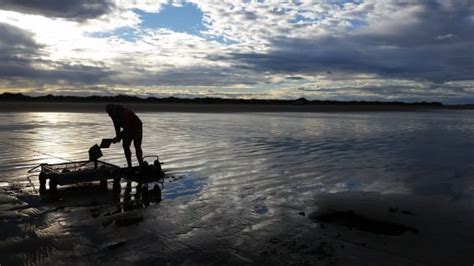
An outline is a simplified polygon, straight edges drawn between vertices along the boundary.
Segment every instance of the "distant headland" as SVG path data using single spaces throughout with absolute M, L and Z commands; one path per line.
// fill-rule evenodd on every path
M 405 111 L 429 109 L 474 109 L 474 105 L 444 105 L 439 102 L 415 102 L 411 103 L 394 101 L 387 102 L 383 101 L 344 101 L 322 100 L 309 100 L 302 98 L 292 100 L 272 99 L 245 99 L 207 98 L 177 98 L 173 97 L 163 98 L 150 97 L 146 98 L 125 95 L 109 96 L 62 96 L 56 95 L 30 96 L 19 93 L 2 93 L 0 97 L 0 111 L 55 111 L 62 112 L 73 111 L 90 112 L 103 111 L 105 103 L 121 103 L 129 106 L 137 111 L 192 112 L 319 112 L 334 111 L 338 112 L 353 111 Z

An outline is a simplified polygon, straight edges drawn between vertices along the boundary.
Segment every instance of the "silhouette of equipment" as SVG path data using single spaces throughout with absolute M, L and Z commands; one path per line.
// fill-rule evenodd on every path
M 109 148 L 113 141 L 113 139 L 102 139 L 100 146 L 100 148 Z
M 162 169 L 158 156 L 145 156 L 143 164 L 139 166 L 122 168 L 116 165 L 99 160 L 103 155 L 101 148 L 108 148 L 112 142 L 112 139 L 103 139 L 100 145 L 95 144 L 89 150 L 89 161 L 75 161 L 60 163 L 49 164 L 49 163 L 40 164 L 28 170 L 28 173 L 39 173 L 38 177 L 40 185 L 38 193 L 43 194 L 47 192 L 54 194 L 58 193 L 58 186 L 62 186 L 83 183 L 96 182 L 100 182 L 100 186 L 106 191 L 108 187 L 108 180 L 113 180 L 113 190 L 120 190 L 120 181 L 123 179 L 128 182 L 138 182 L 137 190 L 141 191 L 144 202 L 146 206 L 150 202 L 157 202 L 161 201 L 161 191 L 164 185 L 164 179 L 165 175 Z M 149 164 L 145 159 L 150 158 L 154 159 L 153 163 Z M 49 189 L 46 188 L 47 182 Z

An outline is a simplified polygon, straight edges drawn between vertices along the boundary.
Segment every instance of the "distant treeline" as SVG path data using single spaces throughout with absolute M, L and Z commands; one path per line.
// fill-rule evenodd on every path
M 243 104 L 266 105 L 366 105 L 389 106 L 426 106 L 441 107 L 444 105 L 439 102 L 424 102 L 426 101 L 410 103 L 394 101 L 387 102 L 385 101 L 344 101 L 322 100 L 308 100 L 304 98 L 300 98 L 295 100 L 259 99 L 230 99 L 206 97 L 204 98 L 177 98 L 173 97 L 161 98 L 152 97 L 144 98 L 133 96 L 122 95 L 112 96 L 58 96 L 54 95 L 38 96 L 29 96 L 18 93 L 4 93 L 0 95 L 0 101 L 7 101 L 12 102 L 16 101 L 43 102 L 71 102 L 88 103 L 92 102 L 107 103 L 112 103 L 116 102 L 125 103 L 162 103 L 217 104 Z

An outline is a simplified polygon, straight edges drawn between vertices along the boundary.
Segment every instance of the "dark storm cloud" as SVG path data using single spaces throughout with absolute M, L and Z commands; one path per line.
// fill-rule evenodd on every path
M 110 72 L 104 69 L 98 67 L 84 66 L 79 64 L 71 65 L 64 63 L 59 63 L 46 60 L 40 59 L 42 46 L 36 43 L 33 38 L 32 34 L 19 28 L 12 26 L 8 24 L 0 23 L 0 60 L 0 80 L 7 81 L 30 81 L 39 84 L 46 82 L 47 83 L 63 82 L 72 83 L 81 83 L 91 84 L 99 81 L 108 76 Z M 38 68 L 37 65 L 44 65 L 49 67 L 46 69 Z
M 69 19 L 77 21 L 83 21 L 89 19 L 98 17 L 109 12 L 114 8 L 114 4 L 108 0 L 0 0 L 0 9 L 6 10 L 10 10 L 25 13 L 36 14 L 51 17 L 57 17 Z
M 0 23 L 0 33 L 2 37 L 0 40 L 2 45 L 0 49 L 4 49 L 7 47 L 20 49 L 24 49 L 32 51 L 35 50 L 38 46 L 32 38 L 32 34 L 28 32 L 22 30 L 16 27 L 4 23 Z
M 0 23 L 0 46 L 0 60 L 3 64 L 0 64 L 0 78 L 10 77 L 28 74 L 27 74 L 31 69 L 31 63 L 34 58 L 39 55 L 39 49 L 42 47 L 36 43 L 32 38 L 32 34 L 28 32 L 8 24 Z
M 110 75 L 114 74 L 114 72 L 104 68 L 100 67 L 80 65 L 58 64 L 53 66 L 56 68 L 53 70 L 42 70 L 37 73 L 40 78 L 47 81 L 58 82 L 65 82 L 69 84 L 96 84 L 101 82 L 107 80 Z
M 373 73 L 384 77 L 395 78 L 427 80 L 437 82 L 474 79 L 474 3 L 470 1 L 437 2 L 433 1 L 424 1 L 417 4 L 418 11 L 412 14 L 415 23 L 405 23 L 396 18 L 390 22 L 390 14 L 387 14 L 387 22 L 382 21 L 373 25 L 368 25 L 341 36 L 322 37 L 313 39 L 305 38 L 275 38 L 271 40 L 272 48 L 270 52 L 261 54 L 251 53 L 235 53 L 230 56 L 238 65 L 243 64 L 255 70 L 262 71 L 271 71 L 277 73 L 316 73 L 324 72 Z M 399 3 L 399 9 L 416 4 Z
M 428 83 L 422 88 L 408 84 L 387 85 L 381 86 L 370 84 L 365 84 L 361 86 L 349 85 L 345 87 L 320 87 L 316 88 L 309 86 L 302 86 L 295 88 L 295 91 L 312 94 L 316 94 L 321 99 L 322 94 L 326 98 L 330 99 L 351 100 L 362 100 L 385 101 L 389 100 L 396 101 L 416 102 L 417 101 L 430 101 L 448 103 L 470 103 L 474 98 L 472 89 L 466 88 L 459 84 L 453 83 L 437 84 L 439 83 Z
M 151 70 L 141 67 L 134 67 L 131 76 L 125 75 L 121 78 L 115 78 L 109 81 L 112 83 L 126 85 L 135 85 L 150 86 L 154 85 L 163 86 L 226 86 L 238 84 L 253 85 L 258 84 L 262 79 L 261 77 L 257 77 L 249 73 L 241 72 L 237 73 L 235 69 L 229 68 L 207 66 L 179 67 L 172 67 L 158 71 Z

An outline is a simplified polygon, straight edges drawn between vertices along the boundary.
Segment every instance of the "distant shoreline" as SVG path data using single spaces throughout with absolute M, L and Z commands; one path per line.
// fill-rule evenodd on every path
M 237 99 L 215 98 L 177 98 L 173 97 L 163 98 L 150 97 L 146 98 L 125 95 L 107 96 L 87 96 L 83 97 L 75 96 L 48 95 L 42 96 L 30 96 L 17 93 L 2 93 L 0 97 L 0 112 L 103 112 L 107 103 L 117 103 L 125 105 L 138 112 L 177 112 L 212 113 L 259 112 L 360 112 L 407 111 L 416 111 L 450 109 L 474 109 L 474 105 L 444 105 L 439 102 L 415 102 L 411 103 L 394 101 L 390 102 L 370 101 L 344 101 L 322 100 L 309 100 L 302 98 L 292 100 L 274 99 Z
M 211 104 L 207 103 L 135 103 L 126 102 L 120 103 L 128 107 L 137 112 L 182 112 L 205 113 L 228 113 L 251 112 L 373 112 L 396 111 L 426 111 L 431 110 L 454 109 L 447 106 L 440 107 L 436 106 L 398 105 L 378 105 L 374 104 L 368 105 L 346 104 L 316 105 L 318 104 L 299 105 L 279 104 L 227 104 L 215 103 Z M 105 112 L 105 107 L 106 103 L 90 102 L 92 103 L 82 102 L 48 102 L 14 101 L 0 101 L 0 112 Z

